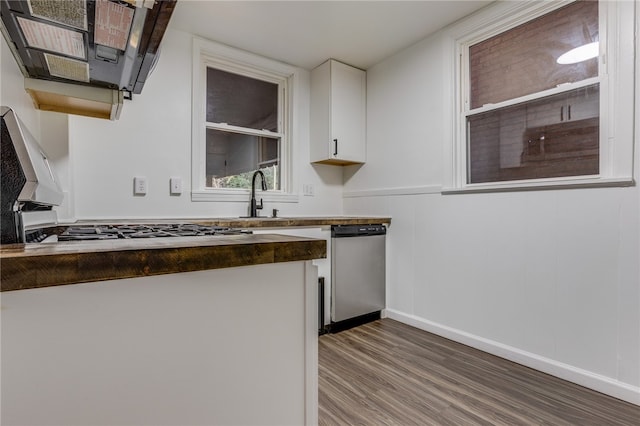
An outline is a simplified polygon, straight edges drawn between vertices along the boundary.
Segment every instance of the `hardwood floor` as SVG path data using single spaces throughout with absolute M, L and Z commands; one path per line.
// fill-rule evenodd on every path
M 341 333 L 324 335 L 319 337 L 319 425 L 326 425 L 599 425 L 640 425 L 640 407 L 616 399 L 423 331 L 389 319 L 383 319 Z

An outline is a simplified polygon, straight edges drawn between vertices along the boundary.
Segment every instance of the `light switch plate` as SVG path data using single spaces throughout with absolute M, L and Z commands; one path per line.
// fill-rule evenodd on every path
M 314 196 L 314 185 L 312 184 L 303 184 L 303 195 L 306 196 Z
M 142 176 L 137 176 L 135 177 L 134 178 L 134 195 L 146 195 L 147 193 L 147 178 Z
M 173 195 L 180 195 L 182 192 L 182 181 L 180 177 L 171 177 L 170 180 L 170 194 Z

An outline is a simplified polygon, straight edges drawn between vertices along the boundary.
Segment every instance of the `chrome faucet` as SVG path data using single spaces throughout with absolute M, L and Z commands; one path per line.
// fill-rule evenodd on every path
M 255 187 L 256 177 L 259 175 L 261 178 L 262 188 L 263 192 L 267 190 L 267 186 L 265 176 L 261 170 L 258 170 L 253 173 L 252 179 L 251 190 L 251 195 L 249 213 L 249 217 L 258 217 L 257 210 L 263 209 L 263 201 L 261 198 L 259 206 L 256 201 L 255 194 Z

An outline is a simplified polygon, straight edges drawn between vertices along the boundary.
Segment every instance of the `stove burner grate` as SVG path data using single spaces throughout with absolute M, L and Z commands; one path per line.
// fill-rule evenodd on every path
M 170 237 L 206 236 L 221 235 L 227 235 L 250 234 L 251 231 L 235 228 L 202 225 L 186 223 L 187 224 L 157 224 L 105 225 L 83 226 L 73 226 L 66 229 L 63 233 L 58 236 L 58 241 L 106 240 L 111 239 L 161 238 Z

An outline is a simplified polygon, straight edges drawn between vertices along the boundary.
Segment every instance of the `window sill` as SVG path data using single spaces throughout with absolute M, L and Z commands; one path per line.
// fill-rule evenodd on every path
M 191 193 L 191 200 L 195 202 L 238 202 L 247 203 L 250 198 L 250 194 L 248 190 L 193 190 Z M 262 198 L 264 202 L 297 203 L 299 202 L 299 197 L 297 193 L 266 192 L 256 191 L 256 197 L 258 200 Z
M 530 191 L 533 190 L 549 190 L 568 189 L 587 188 L 610 187 L 627 187 L 636 185 L 632 177 L 624 177 L 622 178 L 577 178 L 572 180 L 566 179 L 529 182 L 508 182 L 484 184 L 469 184 L 460 188 L 443 187 L 441 193 L 446 194 L 481 193 L 498 192 Z

